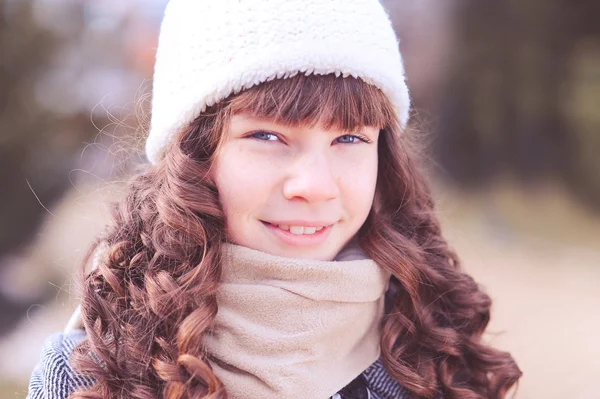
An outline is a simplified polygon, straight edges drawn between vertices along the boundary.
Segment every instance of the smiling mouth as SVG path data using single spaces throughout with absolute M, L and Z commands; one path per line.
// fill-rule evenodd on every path
M 319 232 L 329 226 L 317 226 L 319 227 L 311 226 L 299 226 L 295 225 L 275 224 L 262 221 L 266 224 L 280 229 L 288 232 L 294 235 L 313 235 Z

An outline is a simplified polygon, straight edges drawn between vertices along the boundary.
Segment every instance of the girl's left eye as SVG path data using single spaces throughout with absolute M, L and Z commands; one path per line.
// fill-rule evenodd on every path
M 344 144 L 354 144 L 362 142 L 368 143 L 369 142 L 368 138 L 365 137 L 361 135 L 355 135 L 347 134 L 349 135 L 344 135 L 337 138 L 336 138 L 335 142 L 337 143 Z
M 275 141 L 279 139 L 277 135 L 276 134 L 264 131 L 258 131 L 249 135 L 248 137 L 255 138 L 259 140 L 266 141 Z

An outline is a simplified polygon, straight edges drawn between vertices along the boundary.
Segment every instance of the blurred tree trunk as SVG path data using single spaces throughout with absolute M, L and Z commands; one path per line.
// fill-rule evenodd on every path
M 54 113 L 39 105 L 40 90 L 39 77 L 52 68 L 56 58 L 67 43 L 61 40 L 50 30 L 40 27 L 33 16 L 32 2 L 20 0 L 0 3 L 0 49 L 2 56 L 0 62 L 0 226 L 0 274 L 10 263 L 10 255 L 18 253 L 36 231 L 41 221 L 48 215 L 49 210 L 70 185 L 69 173 L 75 167 L 76 153 L 86 139 L 90 140 L 96 132 L 89 122 L 89 114 L 85 112 L 62 115 Z M 38 303 L 55 290 L 48 284 L 47 291 L 30 303 L 16 302 L 0 290 L 0 334 L 8 330 L 32 303 Z M 75 28 L 79 29 L 76 10 L 72 10 L 74 17 L 72 21 Z M 58 103 L 65 98 L 54 98 Z
M 574 116 L 572 108 L 589 107 L 600 95 L 597 82 L 600 66 L 596 61 L 600 55 L 598 23 L 591 15 L 600 15 L 598 1 L 534 0 L 509 0 L 505 1 L 479 0 L 462 0 L 456 13 L 454 61 L 440 106 L 441 117 L 437 130 L 436 152 L 442 164 L 454 180 L 465 186 L 480 186 L 492 182 L 495 177 L 510 172 L 526 183 L 550 176 L 558 176 L 577 186 L 577 191 L 600 207 L 600 168 L 597 162 L 586 161 L 583 167 L 581 158 L 589 147 L 597 148 L 600 127 L 589 114 Z M 573 84 L 592 86 L 584 101 L 580 92 L 573 94 Z M 582 43 L 586 43 L 584 54 L 573 52 Z M 585 58 L 585 68 L 578 64 L 574 57 Z M 579 98 L 580 104 L 574 107 L 571 97 Z M 583 127 L 581 117 L 589 119 Z M 573 68 L 574 61 L 579 67 Z
M 600 207 L 600 24 L 598 20 L 600 13 L 600 1 L 573 1 L 562 0 L 562 17 L 566 22 L 566 30 L 572 34 L 559 37 L 559 46 L 565 54 L 565 80 L 561 91 L 560 106 L 564 123 L 569 132 L 572 152 L 570 162 L 566 164 L 564 175 L 568 185 L 588 202 Z

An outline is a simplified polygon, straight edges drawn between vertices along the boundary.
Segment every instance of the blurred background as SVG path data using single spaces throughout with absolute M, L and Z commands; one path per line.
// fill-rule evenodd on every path
M 487 341 L 512 353 L 524 372 L 516 398 L 600 398 L 596 384 L 600 369 L 600 191 L 600 3 L 593 0 L 382 0 L 391 14 L 400 39 L 415 109 L 412 123 L 424 136 L 431 177 L 445 234 L 463 260 L 465 270 L 473 275 L 495 300 Z M 143 161 L 143 154 L 122 149 L 141 144 L 147 123 L 154 53 L 165 0 L 0 0 L 0 398 L 24 398 L 29 374 L 39 358 L 42 342 L 50 333 L 61 330 L 78 300 L 73 274 L 93 238 L 109 221 L 107 203 L 121 195 L 122 184 L 136 163 Z

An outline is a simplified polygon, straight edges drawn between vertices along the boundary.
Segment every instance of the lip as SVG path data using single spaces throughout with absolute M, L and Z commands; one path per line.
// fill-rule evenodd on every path
M 327 227 L 335 224 L 331 222 L 319 221 L 311 221 L 313 222 L 298 220 L 287 220 L 285 221 L 261 221 L 264 223 L 268 223 L 274 225 L 285 225 L 292 226 L 315 227 L 320 227 L 322 226 Z
M 292 246 L 315 246 L 323 243 L 328 237 L 332 230 L 333 224 L 320 224 L 301 222 L 299 221 L 275 223 L 261 221 L 268 231 L 285 244 Z M 295 235 L 276 226 L 279 224 L 284 224 L 309 227 L 317 227 L 324 226 L 322 230 L 316 232 L 310 235 Z

